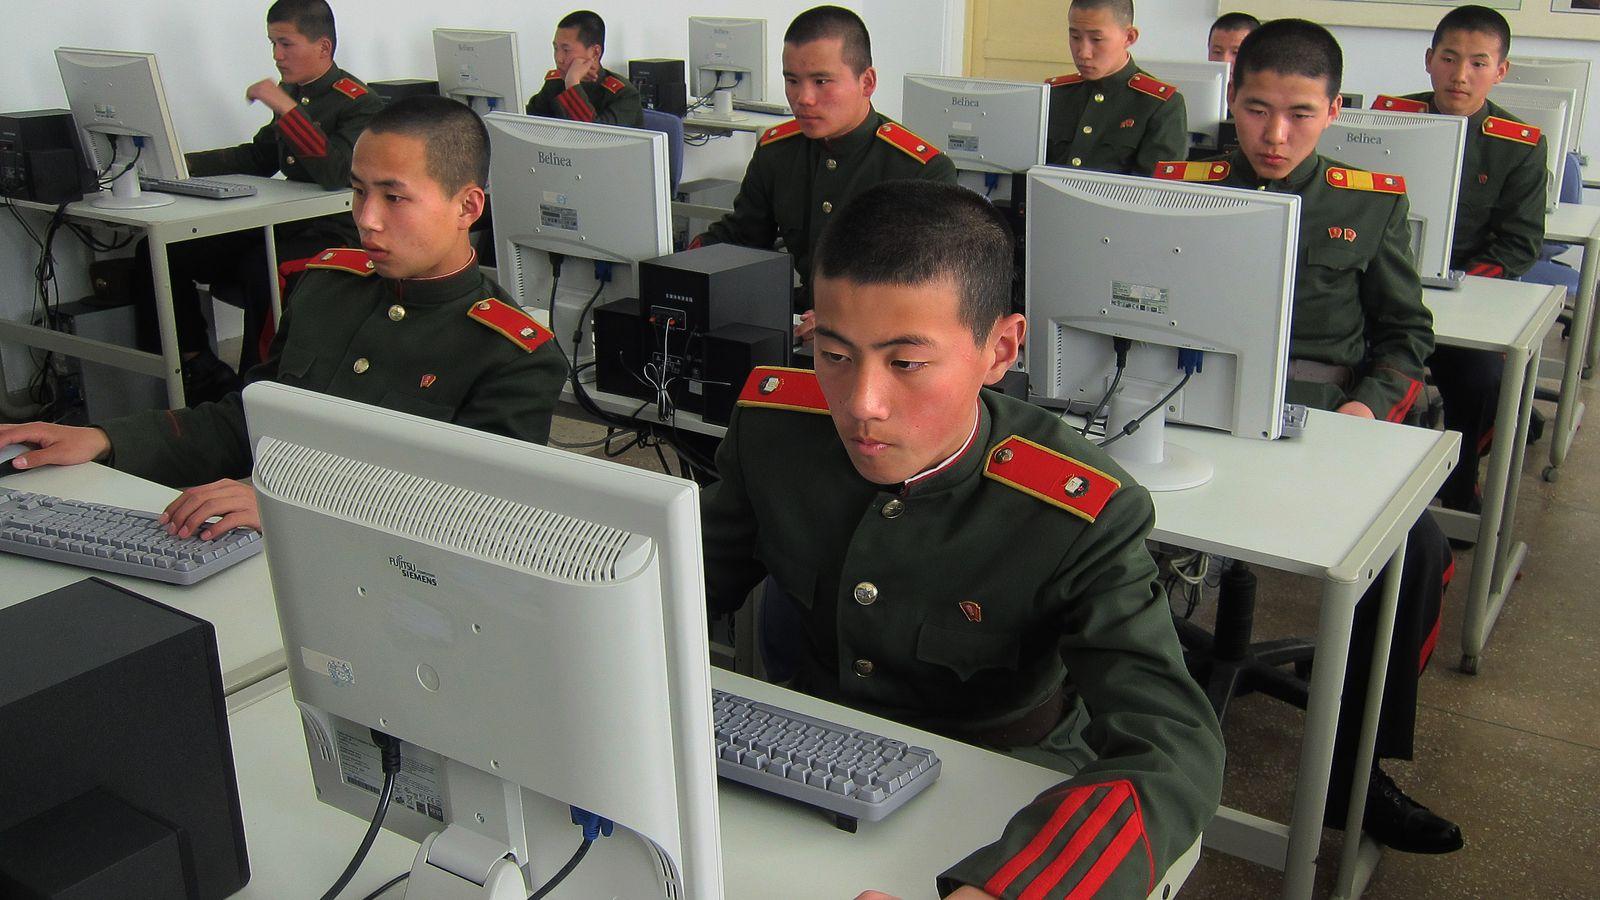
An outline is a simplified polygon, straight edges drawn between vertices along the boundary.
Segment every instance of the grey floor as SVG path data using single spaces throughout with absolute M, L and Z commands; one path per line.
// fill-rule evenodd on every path
M 1600 898 L 1600 663 L 1600 441 L 1592 427 L 1580 431 L 1557 484 L 1547 484 L 1538 477 L 1549 457 L 1549 436 L 1530 450 L 1523 478 L 1517 531 L 1532 549 L 1475 677 L 1458 672 L 1462 598 L 1471 575 L 1472 552 L 1458 550 L 1455 582 L 1446 598 L 1443 628 L 1432 666 L 1423 677 L 1417 760 L 1385 765 L 1410 794 L 1460 823 L 1468 845 L 1459 853 L 1435 857 L 1386 853 L 1365 896 L 1375 898 L 1478 897 Z M 1254 695 L 1236 701 L 1224 726 L 1229 752 L 1223 802 L 1233 807 L 1283 821 L 1287 820 L 1303 714 L 1271 700 Z M 1311 582 L 1261 571 L 1257 639 L 1309 634 L 1316 624 L 1317 587 Z M 1282 885 L 1278 872 L 1207 850 L 1181 895 L 1190 898 L 1274 897 Z M 552 437 L 570 443 L 593 440 L 604 432 L 590 424 L 561 418 Z M 660 471 L 654 451 L 633 450 L 621 460 Z M 1321 860 L 1336 861 L 1342 834 L 1326 830 Z M 1584 384 L 1582 395 L 1591 405 L 1600 400 L 1599 381 Z M 1318 896 L 1329 895 L 1333 873 L 1323 871 Z M 1202 605 L 1195 615 L 1203 620 L 1214 612 Z

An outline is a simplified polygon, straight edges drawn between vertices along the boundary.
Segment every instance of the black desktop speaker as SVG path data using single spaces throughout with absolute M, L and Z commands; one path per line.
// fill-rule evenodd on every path
M 654 395 L 642 376 L 644 325 L 640 312 L 640 301 L 636 298 L 624 298 L 597 307 L 594 312 L 593 329 L 595 352 L 596 387 L 600 392 L 651 400 Z
M 726 425 L 749 374 L 757 366 L 786 365 L 789 337 L 787 332 L 740 323 L 722 325 L 705 334 L 702 339 L 704 381 L 702 419 L 708 423 Z
M 685 79 L 685 65 L 683 60 L 669 59 L 637 59 L 629 61 L 629 79 L 639 90 L 644 108 L 657 110 L 679 116 L 685 115 L 687 106 L 687 85 Z
M 389 104 L 413 96 L 439 96 L 439 85 L 436 80 L 419 78 L 404 78 L 381 81 L 368 82 L 368 86 L 372 89 Z
M 93 577 L 0 611 L 0 897 L 27 900 L 214 900 L 234 894 L 250 880 L 214 627 L 209 623 Z

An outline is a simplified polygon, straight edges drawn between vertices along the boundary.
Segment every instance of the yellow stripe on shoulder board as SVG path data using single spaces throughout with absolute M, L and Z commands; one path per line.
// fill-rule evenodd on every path
M 1227 161 L 1197 162 L 1179 161 L 1164 161 L 1157 164 L 1153 175 L 1157 179 L 1205 183 L 1222 181 L 1227 178 L 1232 168 Z
M 1327 183 L 1336 188 L 1391 194 L 1404 194 L 1406 190 L 1403 176 L 1336 167 L 1330 167 L 1326 174 Z

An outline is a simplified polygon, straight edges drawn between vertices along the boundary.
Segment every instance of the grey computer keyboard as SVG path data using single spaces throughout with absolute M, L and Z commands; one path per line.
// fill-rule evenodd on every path
M 193 584 L 260 552 L 263 546 L 259 533 L 246 529 L 235 529 L 210 541 L 170 536 L 157 521 L 160 514 L 0 488 L 0 551 L 65 563 L 92 569 L 184 585 Z
M 735 98 L 732 103 L 734 110 L 760 113 L 777 116 L 791 116 L 792 112 L 786 103 L 739 99 Z
M 834 812 L 837 826 L 853 833 L 858 820 L 880 821 L 934 782 L 941 772 L 941 762 L 932 750 L 909 746 L 905 742 L 801 714 L 719 690 L 713 690 L 713 712 L 718 773 L 721 777 Z
M 210 199 L 228 199 L 255 195 L 258 189 L 248 184 L 204 178 L 192 178 L 180 180 L 140 176 L 140 186 L 142 190 L 186 195 Z

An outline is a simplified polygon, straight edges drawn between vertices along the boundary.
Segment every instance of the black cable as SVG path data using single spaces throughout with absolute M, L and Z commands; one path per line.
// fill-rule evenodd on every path
M 322 896 L 322 900 L 334 900 L 354 876 L 364 861 L 382 826 L 401 767 L 400 740 L 373 730 L 372 737 L 380 749 L 384 779 L 375 810 L 366 833 L 355 854 L 337 880 Z
M 583 859 L 590 847 L 594 843 L 593 839 L 585 838 L 571 858 L 556 874 L 551 880 L 532 894 L 527 900 L 542 900 L 546 897 L 569 876 Z
M 375 900 L 383 894 L 409 877 L 410 872 L 406 871 L 392 878 L 388 881 L 365 896 L 362 900 Z
M 1127 357 L 1132 344 L 1131 339 L 1126 338 L 1114 337 L 1113 344 L 1116 355 L 1116 364 L 1112 382 L 1099 402 L 1090 413 L 1086 419 L 1080 434 L 1087 437 L 1092 426 L 1115 394 L 1127 364 Z
M 1097 445 L 1102 448 L 1108 447 L 1124 437 L 1133 434 L 1146 419 L 1165 406 L 1188 382 L 1192 376 L 1193 372 L 1186 372 L 1177 384 L 1164 396 L 1147 410 L 1122 428 L 1119 432 Z
M 124 176 L 134 168 L 142 155 L 143 145 L 143 141 L 136 141 L 136 151 L 133 157 L 118 175 L 99 181 L 101 187 L 106 187 L 112 184 L 118 179 Z

